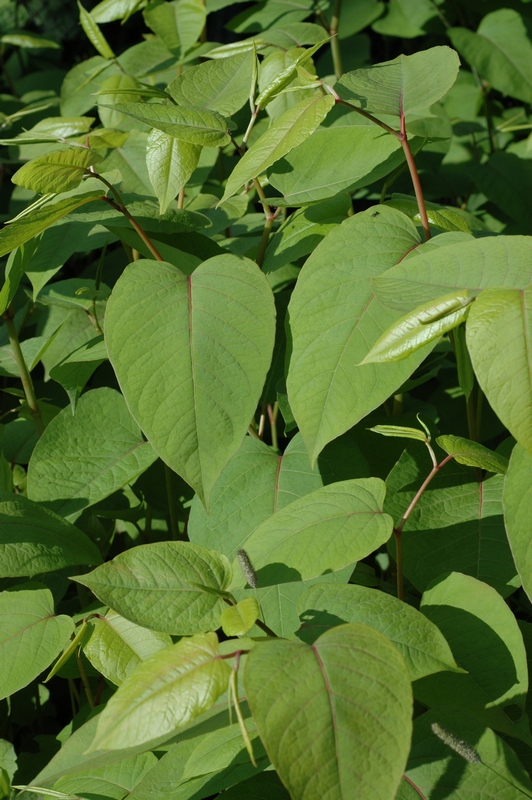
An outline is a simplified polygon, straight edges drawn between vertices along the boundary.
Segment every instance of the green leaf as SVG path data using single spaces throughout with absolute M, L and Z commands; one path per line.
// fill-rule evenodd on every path
M 387 13 L 372 25 L 373 30 L 385 36 L 392 36 L 404 38 L 412 38 L 425 35 L 425 25 L 438 14 L 438 8 L 429 0 L 390 0 L 387 6 Z
M 424 591 L 429 583 L 445 572 L 455 571 L 474 576 L 492 586 L 505 597 L 515 590 L 518 581 L 502 518 L 502 499 L 503 479 L 501 475 L 495 475 L 478 484 L 473 472 L 467 474 L 465 468 L 451 461 L 432 480 L 409 517 L 403 529 L 403 568 L 405 574 L 418 590 Z M 387 494 L 385 508 L 397 524 L 433 466 L 427 451 L 418 444 L 405 451 L 387 478 Z M 393 553 L 394 545 L 391 541 L 390 546 Z
M 165 462 L 193 486 L 204 503 L 225 465 L 240 446 L 257 405 L 271 359 L 275 329 L 273 296 L 266 278 L 253 262 L 231 255 L 222 255 L 204 261 L 189 278 L 170 264 L 146 260 L 130 265 L 118 281 L 108 304 L 106 319 L 106 341 L 111 361 L 130 408 L 154 448 Z M 152 388 L 158 396 L 158 414 L 153 414 Z
M 38 49 L 43 48 L 56 49 L 60 49 L 60 45 L 55 41 L 37 33 L 24 31 L 13 31 L 3 34 L 0 38 L 1 44 L 8 44 L 27 49 Z
M 11 222 L 0 231 L 0 256 L 5 255 L 34 237 L 74 210 L 94 200 L 102 199 L 105 194 L 101 191 L 91 191 L 84 194 L 65 198 L 31 212 L 30 216 L 23 216 Z
M 81 796 L 110 798 L 114 800 L 122 800 L 126 792 L 132 791 L 137 784 L 158 762 L 154 753 L 148 752 L 104 766 L 78 772 L 74 775 L 62 777 L 54 785 L 54 790 L 63 792 L 77 797 Z
M 208 515 L 197 496 L 193 499 L 187 531 L 192 542 L 221 551 L 232 560 L 253 529 L 273 514 L 295 500 L 319 488 L 324 484 L 346 479 L 369 476 L 368 465 L 353 438 L 348 436 L 331 443 L 319 458 L 316 466 L 312 470 L 301 435 L 297 433 L 290 441 L 283 454 L 279 455 L 256 438 L 246 437 L 238 451 L 228 463 L 214 487 L 211 499 L 211 509 Z
M 505 526 L 516 567 L 522 582 L 523 588 L 530 598 L 532 597 L 532 539 L 530 535 L 530 517 L 532 502 L 532 455 L 519 445 L 516 445 L 512 453 L 504 486 L 503 501 Z
M 495 729 L 528 742 L 532 741 L 524 710 L 528 681 L 526 654 L 521 634 L 515 617 L 500 595 L 492 588 L 470 576 L 454 572 L 445 577 L 441 576 L 423 595 L 420 610 L 438 626 L 448 641 L 456 661 L 468 674 L 445 672 L 425 677 L 416 682 L 415 695 L 424 705 L 451 708 L 461 711 L 466 707 L 471 716 Z
M 138 546 L 121 554 L 89 574 L 75 577 L 76 581 L 89 587 L 98 598 L 128 620 L 156 631 L 178 635 L 187 635 L 202 630 L 207 631 L 218 627 L 221 613 L 226 607 L 218 592 L 225 590 L 231 579 L 231 567 L 225 556 L 188 542 L 160 542 L 153 544 Z M 200 586 L 215 589 L 216 593 L 201 590 Z
M 243 544 L 256 571 L 259 586 L 317 577 L 323 574 L 337 571 L 368 555 L 389 539 L 392 532 L 392 519 L 382 512 L 384 497 L 384 484 L 379 478 L 335 482 L 294 501 L 260 524 Z M 245 581 L 235 564 L 236 586 L 244 585 Z
M 109 22 L 121 19 L 125 22 L 131 15 L 142 8 L 147 4 L 148 0 L 101 0 L 91 11 L 91 15 L 94 20 L 99 23 Z
M 74 627 L 71 617 L 54 615 L 53 596 L 48 588 L 3 591 L 0 596 L 0 699 L 7 697 L 27 685 L 50 665 L 67 644 Z
M 206 19 L 206 11 L 202 0 L 173 0 L 173 2 L 151 3 L 143 13 L 146 24 L 161 38 L 168 50 L 178 57 L 182 57 L 197 41 L 204 27 Z
M 476 300 L 466 327 L 467 344 L 478 381 L 494 411 L 519 443 L 532 454 L 532 416 L 530 412 L 532 405 L 532 355 L 529 344 L 532 338 L 532 284 L 524 289 L 485 289 Z
M 73 413 L 75 412 L 77 403 L 83 389 L 95 370 L 107 359 L 107 353 L 102 336 L 98 336 L 77 348 L 68 356 L 50 370 L 50 377 L 64 388 L 68 395 Z
M 469 311 L 469 306 L 474 298 L 466 291 L 451 293 L 422 305 L 400 319 L 382 334 L 360 364 L 400 361 L 425 345 L 439 338 L 445 333 L 456 327 L 467 318 Z
M 4 739 L 0 739 L 0 766 L 6 773 L 11 782 L 17 769 L 17 758 L 15 750 L 11 742 Z
M 458 436 L 450 435 L 444 435 L 436 439 L 437 444 L 447 453 L 452 456 L 458 463 L 470 466 L 475 467 L 495 473 L 505 474 L 508 468 L 508 459 L 476 442 Z
M 183 141 L 198 145 L 215 147 L 227 145 L 230 140 L 227 130 L 227 124 L 223 117 L 216 112 L 182 106 L 164 105 L 160 103 L 122 103 L 118 102 L 111 106 L 100 104 L 103 108 L 111 108 L 120 113 L 124 114 Z
M 15 495 L 2 492 L 0 496 L 0 577 L 32 576 L 45 572 L 52 572 L 65 567 L 86 564 L 96 565 L 101 563 L 101 556 L 96 546 L 78 529 L 56 514 L 21 495 Z
M 368 429 L 376 433 L 387 437 L 398 438 L 405 438 L 412 439 L 424 442 L 430 441 L 426 431 L 422 431 L 414 428 L 394 425 L 378 425 Z
M 219 60 L 203 63 L 189 68 L 169 84 L 166 90 L 179 106 L 194 106 L 198 108 L 214 111 L 225 117 L 233 115 L 247 102 L 250 93 L 255 55 L 251 49 L 242 53 Z
M 190 637 L 155 653 L 142 663 L 133 674 L 122 683 L 99 717 L 96 734 L 89 751 L 102 750 L 113 750 L 136 746 L 170 733 L 185 725 L 211 706 L 227 687 L 230 669 L 226 662 L 220 659 L 216 634 L 211 632 Z
M 429 223 L 445 231 L 462 231 L 469 234 L 473 230 L 484 230 L 485 226 L 479 219 L 472 214 L 464 210 L 425 201 L 425 205 Z M 387 200 L 385 204 L 401 211 L 415 221 L 417 225 L 421 225 L 421 218 L 416 198 L 406 195 L 394 194 L 391 200 Z
M 77 148 L 64 151 L 58 151 L 37 158 L 27 163 L 12 176 L 12 182 L 40 194 L 66 192 L 76 188 L 81 182 L 84 176 L 89 173 L 89 167 L 101 161 L 102 157 L 93 151 L 83 148 Z
M 233 785 L 224 792 L 224 800 L 290 800 L 290 796 L 274 771 L 266 771 L 258 775 Z
M 231 174 L 227 182 L 222 202 L 236 193 L 242 185 L 256 177 L 302 142 L 309 137 L 323 120 L 334 104 L 334 99 L 329 95 L 325 96 L 319 95 L 302 101 L 290 109 L 271 125 L 267 132 L 260 137 L 245 154 Z
M 270 81 L 259 94 L 255 101 L 257 107 L 262 110 L 273 100 L 278 96 L 280 92 L 288 86 L 298 74 L 298 68 L 307 63 L 318 50 L 326 43 L 327 39 L 323 39 L 311 47 L 298 54 L 296 58 L 283 69 L 274 76 L 273 80 Z
M 401 118 L 414 112 L 427 110 L 445 95 L 453 85 L 457 76 L 460 62 L 457 53 L 447 46 L 438 46 L 409 56 L 401 55 L 391 61 L 380 63 L 368 68 L 356 70 L 345 74 L 335 86 L 342 98 L 372 114 L 388 114 Z
M 146 161 L 149 177 L 160 204 L 160 211 L 163 215 L 170 204 L 185 185 L 198 165 L 202 146 L 177 139 L 154 128 L 148 136 L 146 147 Z
M 159 633 L 137 625 L 122 617 L 110 609 L 104 617 L 93 617 L 89 622 L 90 636 L 83 645 L 83 651 L 96 670 L 116 685 L 120 685 L 138 666 L 142 662 L 154 653 L 172 644 L 172 640 L 167 634 Z
M 411 751 L 406 773 L 427 797 L 434 796 L 444 781 L 448 796 L 478 798 L 489 796 L 495 798 L 532 798 L 532 785 L 529 777 L 515 751 L 505 740 L 467 713 L 467 708 L 460 712 L 439 708 L 425 713 L 415 720 Z M 454 740 L 458 740 L 458 751 L 454 750 L 433 732 L 435 724 Z M 480 760 L 476 763 L 469 763 L 462 753 L 473 755 L 473 750 Z M 420 796 L 416 793 L 413 800 Z
M 227 636 L 241 636 L 247 633 L 253 626 L 260 615 L 260 609 L 256 599 L 252 597 L 246 597 L 235 605 L 225 609 L 221 616 L 221 625 L 224 632 Z
M 409 677 L 403 660 L 397 651 L 383 635 L 364 625 L 347 623 L 327 632 L 311 646 L 280 640 L 257 644 L 247 657 L 244 676 L 245 689 L 252 713 L 271 761 L 293 799 L 328 797 L 340 800 L 356 797 L 374 800 L 390 800 L 394 797 L 404 769 L 410 745 L 412 700 Z
M 518 11 L 508 8 L 499 8 L 483 18 L 476 33 L 464 28 L 449 28 L 448 33 L 453 45 L 472 67 L 497 90 L 528 103 L 532 102 L 532 78 L 530 72 L 532 61 L 532 45 L 525 21 Z
M 333 197 L 341 191 L 350 191 L 373 183 L 385 177 L 404 162 L 403 150 L 396 137 L 384 134 L 382 130 L 373 125 L 350 125 L 321 128 L 268 171 L 269 182 L 284 195 L 282 205 L 299 206 Z M 336 155 L 342 153 L 341 159 Z
M 80 23 L 88 39 L 102 57 L 110 60 L 115 58 L 113 51 L 106 40 L 90 13 L 86 11 L 78 0 L 77 3 L 80 15 Z
M 139 429 L 129 413 L 124 398 L 114 389 L 104 387 L 87 392 L 82 396 L 73 415 L 70 408 L 63 409 L 50 424 L 34 449 L 28 470 L 28 495 L 32 499 L 43 503 L 65 517 L 76 516 L 84 509 L 100 501 L 133 480 L 155 461 L 156 456 L 149 443 L 145 442 Z
M 420 350 L 398 364 L 360 365 L 370 346 L 398 316 L 376 300 L 373 289 L 374 278 L 418 245 L 419 239 L 413 223 L 397 211 L 379 205 L 377 213 L 373 208 L 351 217 L 329 234 L 307 260 L 301 272 L 289 306 L 289 313 L 292 347 L 287 383 L 290 406 L 302 432 L 312 463 L 328 442 L 350 428 L 385 400 L 406 381 L 425 356 L 426 350 Z
M 0 294 L 0 313 L 2 316 L 13 300 L 18 289 L 20 281 L 25 273 L 28 266 L 39 245 L 38 239 L 25 244 L 27 245 L 22 244 L 13 251 L 8 258 L 5 270 L 5 281 Z
M 297 608 L 301 621 L 301 627 L 297 634 L 302 641 L 311 643 L 327 629 L 343 623 L 362 623 L 382 633 L 392 642 L 402 655 L 413 681 L 426 675 L 446 670 L 460 672 L 447 642 L 439 629 L 414 608 L 381 591 L 351 584 L 337 585 L 322 583 L 311 587 L 298 599 Z

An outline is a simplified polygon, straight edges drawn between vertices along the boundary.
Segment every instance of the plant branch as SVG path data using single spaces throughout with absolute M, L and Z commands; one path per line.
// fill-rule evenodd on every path
M 417 170 L 407 137 L 405 119 L 404 115 L 401 115 L 401 133 L 400 140 L 411 177 L 417 202 L 423 229 L 425 241 L 428 241 L 431 237 L 430 228 L 422 189 Z
M 335 0 L 329 31 L 331 37 L 331 52 L 334 70 L 337 81 L 341 78 L 343 71 L 341 56 L 340 45 L 338 35 L 338 31 L 342 0 Z
M 419 787 L 405 774 L 404 773 L 403 777 L 412 787 L 422 799 L 423 800 L 427 800 L 426 796 L 423 793 Z
M 12 303 L 5 312 L 3 316 L 12 352 L 19 374 L 26 400 L 36 427 L 39 437 L 44 431 L 44 424 L 39 406 L 37 400 L 31 376 L 22 351 L 14 319 L 15 315 Z
M 105 202 L 112 206 L 126 217 L 134 229 L 138 234 L 156 260 L 161 261 L 165 260 L 137 221 L 131 214 L 123 202 L 120 195 L 113 185 L 98 173 L 95 172 L 90 174 L 105 184 L 112 192 L 116 200 L 114 201 L 107 197 L 103 198 Z

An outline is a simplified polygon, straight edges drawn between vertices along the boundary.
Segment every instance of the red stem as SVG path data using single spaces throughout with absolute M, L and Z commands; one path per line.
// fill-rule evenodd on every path
M 405 116 L 402 113 L 400 118 L 401 128 L 401 133 L 399 137 L 407 163 L 411 177 L 414 189 L 424 233 L 425 242 L 431 238 L 431 234 L 425 204 L 423 193 L 419 177 L 413 156 L 408 141 L 406 130 Z

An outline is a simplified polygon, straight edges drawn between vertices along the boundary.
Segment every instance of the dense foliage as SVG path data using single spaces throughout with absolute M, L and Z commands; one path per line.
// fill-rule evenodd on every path
M 524 0 L 333 0 L 104 0 L 91 8 L 78 3 L 0 0 L 2 188 L 0 327 L 0 798 L 49 796 L 62 800 L 251 800 L 392 800 L 532 797 L 532 741 L 528 668 L 532 651 L 532 160 L 532 11 Z

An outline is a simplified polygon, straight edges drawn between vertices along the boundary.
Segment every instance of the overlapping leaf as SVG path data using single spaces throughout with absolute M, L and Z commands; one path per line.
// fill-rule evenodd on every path
M 254 54 L 252 49 L 242 53 L 219 60 L 206 62 L 189 68 L 168 85 L 167 91 L 176 103 L 181 106 L 193 106 L 217 112 L 223 116 L 230 116 L 238 111 L 246 102 L 250 96 Z
M 189 278 L 170 264 L 146 260 L 130 265 L 116 284 L 108 306 L 106 321 L 106 341 L 110 357 L 132 413 L 158 454 L 196 490 L 204 502 L 225 465 L 241 444 L 259 399 L 271 358 L 275 328 L 273 296 L 266 279 L 254 263 L 236 256 L 224 255 L 208 259 Z M 153 413 L 153 391 L 158 399 L 157 415 Z
M 189 107 L 169 105 L 158 103 L 126 103 L 118 102 L 111 107 L 117 111 L 131 117 L 149 126 L 189 143 L 198 145 L 215 147 L 227 145 L 230 140 L 227 130 L 227 124 L 222 116 L 216 112 Z M 105 104 L 99 104 L 106 108 Z
M 503 500 L 505 525 L 515 564 L 522 582 L 523 587 L 528 596 L 532 598 L 532 538 L 530 534 L 530 524 L 532 504 L 532 457 L 529 452 L 517 444 L 512 454 L 507 475 L 504 486 Z

